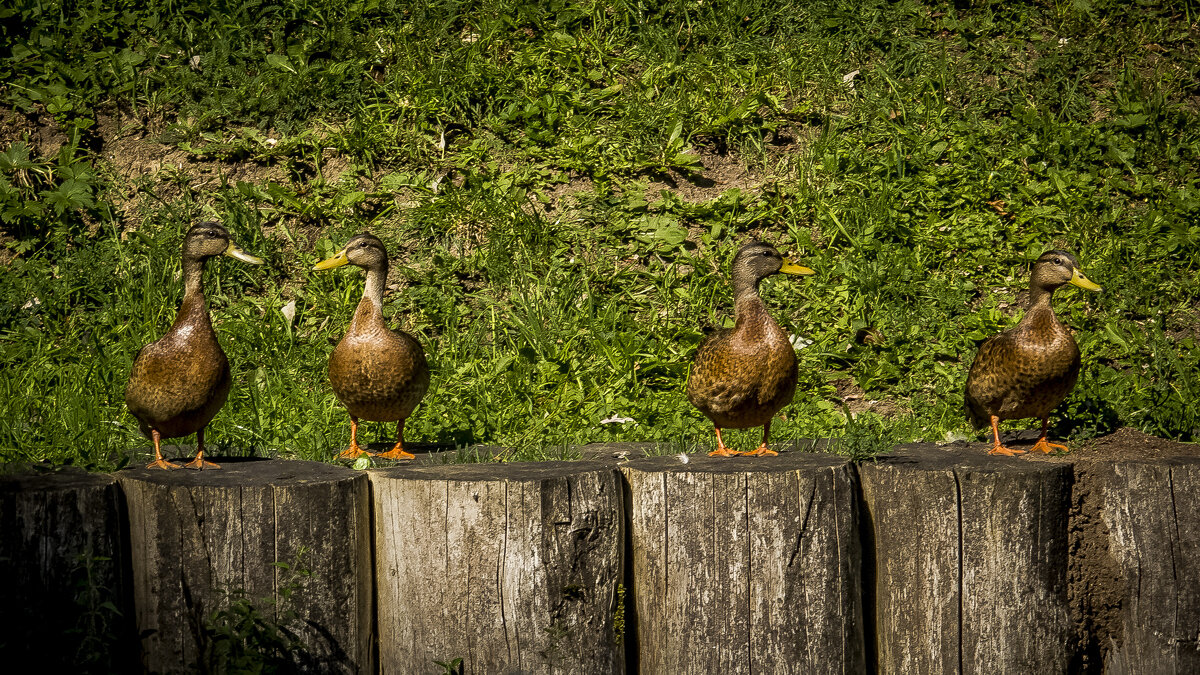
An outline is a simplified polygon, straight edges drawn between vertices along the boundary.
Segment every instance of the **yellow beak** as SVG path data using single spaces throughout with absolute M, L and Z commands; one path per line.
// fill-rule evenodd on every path
M 783 264 L 780 270 L 781 273 L 795 275 L 811 275 L 815 274 L 815 271 L 809 268 L 797 264 L 786 258 L 783 259 Z
M 348 264 L 348 257 L 345 249 L 343 249 L 333 256 L 322 261 L 315 265 L 313 269 L 316 270 L 326 270 L 336 268 Z
M 1069 282 L 1071 284 L 1087 290 L 1096 292 L 1104 290 L 1103 288 L 1087 279 L 1076 267 L 1073 271 L 1072 277 Z
M 240 248 L 234 242 L 230 241 L 226 249 L 223 254 L 241 261 L 252 264 L 264 264 L 263 260 L 247 253 Z

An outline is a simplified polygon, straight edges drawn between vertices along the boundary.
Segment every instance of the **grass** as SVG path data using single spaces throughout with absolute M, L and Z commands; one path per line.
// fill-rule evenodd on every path
M 1055 310 L 1074 330 L 1085 357 L 1080 384 L 1052 418 L 1056 435 L 1080 440 L 1127 426 L 1185 441 L 1200 437 L 1200 292 L 1195 285 L 1200 249 L 1200 69 L 1197 6 L 1192 2 L 938 3 L 695 2 L 461 2 L 41 3 L 19 0 L 0 15 L 0 354 L 0 444 L 4 458 L 112 468 L 146 445 L 123 405 L 123 387 L 134 352 L 169 326 L 182 291 L 177 258 L 183 231 L 198 218 L 220 219 L 264 267 L 215 260 L 206 277 L 212 316 L 235 373 L 234 389 L 208 434 L 223 452 L 328 459 L 347 441 L 349 422 L 324 380 L 325 362 L 361 294 L 361 271 L 314 273 L 310 266 L 357 232 L 369 229 L 388 244 L 394 263 L 384 312 L 423 343 L 435 372 L 431 391 L 405 430 L 411 441 L 510 446 L 516 459 L 562 457 L 566 445 L 595 441 L 654 441 L 691 449 L 711 446 L 711 428 L 683 397 L 688 362 L 704 328 L 732 320 L 727 265 L 740 242 L 763 237 L 818 271 L 814 278 L 767 280 L 763 293 L 781 326 L 805 338 L 798 395 L 772 429 L 777 440 L 844 435 L 848 454 L 871 455 L 887 441 L 970 433 L 960 405 L 967 365 L 982 339 L 1015 323 L 1030 261 L 1050 246 L 1073 250 L 1104 293 L 1059 292 Z M 369 424 L 368 440 L 389 440 L 394 426 Z M 757 445 L 754 430 L 729 434 L 736 447 Z

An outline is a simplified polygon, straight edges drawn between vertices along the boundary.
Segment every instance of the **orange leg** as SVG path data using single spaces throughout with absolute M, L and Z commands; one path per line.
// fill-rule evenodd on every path
M 778 452 L 769 449 L 768 446 L 769 432 L 772 421 L 768 421 L 764 426 L 763 439 L 761 445 L 753 451 L 744 454 L 747 456 L 777 456 Z
M 338 456 L 339 459 L 354 459 L 360 456 L 373 454 L 358 446 L 357 437 L 358 420 L 355 416 L 351 415 L 351 440 L 349 448 L 341 452 Z
M 204 429 L 200 429 L 197 433 L 198 452 L 192 461 L 185 465 L 186 468 L 190 468 L 200 470 L 207 468 L 212 469 L 221 468 L 218 464 L 204 460 Z
M 181 468 L 166 461 L 161 454 L 160 445 L 160 434 L 158 430 L 152 428 L 151 433 L 155 451 L 155 460 L 147 465 L 147 469 L 156 468 L 167 470 L 171 470 Z
M 395 460 L 402 460 L 415 459 L 415 455 L 403 450 L 403 432 L 405 420 L 401 419 L 398 423 L 397 432 L 397 440 L 392 449 L 376 456 L 381 458 Z
M 1000 440 L 998 428 L 998 417 L 992 414 L 991 419 L 991 423 L 994 439 L 994 446 L 988 453 L 992 455 L 1000 455 L 1013 456 L 1026 453 L 1022 450 L 1016 450 L 1008 448 L 1002 445 Z
M 1048 427 L 1048 416 L 1043 421 L 1041 433 L 1039 438 L 1035 444 L 1031 449 L 1031 452 L 1041 451 L 1045 454 L 1048 454 L 1055 450 L 1061 450 L 1065 452 L 1069 451 L 1068 447 L 1064 445 L 1050 443 L 1046 440 Z
M 721 431 L 720 427 L 715 427 L 716 435 L 718 443 L 718 448 L 715 450 L 709 453 L 709 456 L 728 457 L 736 456 L 742 454 L 741 452 L 730 449 L 724 444 L 721 435 Z

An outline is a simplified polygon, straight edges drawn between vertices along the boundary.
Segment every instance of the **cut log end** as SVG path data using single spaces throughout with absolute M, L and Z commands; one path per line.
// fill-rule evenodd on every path
M 625 669 L 620 622 L 623 562 L 622 492 L 615 470 L 599 462 L 546 462 L 530 463 L 398 467 L 370 472 L 374 495 L 381 669 L 385 674 L 435 671 L 437 663 L 461 658 L 465 673 L 513 672 L 618 673 Z
M 249 612 L 263 620 L 248 646 L 277 666 L 306 670 L 371 671 L 372 611 L 368 486 L 364 473 L 316 462 L 223 459 L 221 470 L 187 471 L 126 470 L 118 475 L 129 509 L 136 614 L 147 668 L 164 672 L 194 669 L 221 670 L 232 646 L 226 629 L 236 629 L 237 612 Z
M 43 670 L 68 672 L 82 668 L 116 672 L 137 667 L 136 653 L 128 647 L 134 641 L 129 583 L 124 545 L 124 517 L 116 482 L 111 476 L 64 469 L 51 473 L 21 473 L 0 475 L 0 608 L 0 650 L 7 663 L 38 663 Z
M 860 588 L 861 551 L 858 543 L 855 472 L 846 458 L 819 454 L 787 453 L 765 458 L 714 458 L 693 455 L 685 465 L 673 456 L 632 461 L 622 468 L 629 490 L 637 648 L 642 672 L 731 672 L 788 669 L 794 672 L 864 673 L 865 659 Z

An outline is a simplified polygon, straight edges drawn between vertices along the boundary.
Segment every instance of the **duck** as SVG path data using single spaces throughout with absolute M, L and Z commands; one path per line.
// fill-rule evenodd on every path
M 771 423 L 775 414 L 792 400 L 797 385 L 798 367 L 794 349 L 788 335 L 772 318 L 758 292 L 760 281 L 774 274 L 812 275 L 815 271 L 784 258 L 774 246 L 756 240 L 742 246 L 735 255 L 730 272 L 734 294 L 735 326 L 710 334 L 698 347 L 689 374 L 686 390 L 688 401 L 711 421 L 715 428 L 718 448 L 708 454 L 715 457 L 778 455 L 768 445 Z M 757 449 L 744 453 L 732 450 L 724 444 L 721 433 L 723 428 L 751 428 L 763 426 L 763 441 Z
M 383 319 L 382 299 L 389 268 L 388 254 L 381 240 L 369 233 L 362 233 L 351 238 L 339 252 L 315 265 L 314 270 L 329 270 L 349 264 L 366 270 L 365 288 L 347 331 L 335 348 L 328 361 L 328 378 L 335 395 L 347 410 L 351 421 L 350 447 L 337 455 L 341 459 L 353 459 L 367 454 L 393 460 L 415 459 L 415 455 L 403 449 L 404 424 L 429 389 L 430 373 L 425 354 L 419 342 L 407 332 L 390 329 Z M 359 419 L 382 422 L 397 422 L 396 444 L 388 451 L 377 455 L 364 450 L 357 441 Z
M 197 452 L 193 460 L 184 466 L 194 469 L 217 469 L 221 466 L 204 458 L 205 429 L 225 403 L 231 384 L 230 366 L 211 323 L 203 288 L 203 274 L 208 260 L 219 255 L 225 255 L 250 264 L 262 264 L 263 260 L 245 252 L 235 244 L 226 228 L 215 221 L 194 224 L 185 235 L 182 248 L 183 298 L 173 324 L 161 338 L 142 347 L 135 355 L 125 392 L 125 400 L 130 413 L 138 420 L 140 431 L 154 442 L 155 459 L 146 467 L 169 470 L 180 468 L 164 459 L 160 445 L 161 439 L 181 437 L 196 433 Z
M 1033 263 L 1030 276 L 1029 293 L 1029 308 L 1016 326 L 990 338 L 982 344 L 970 367 L 965 389 L 965 401 L 968 417 L 977 431 L 991 425 L 994 444 L 988 454 L 1012 456 L 1027 452 L 1006 447 L 1000 441 L 998 426 L 1000 420 L 1040 418 L 1042 423 L 1040 436 L 1030 451 L 1047 454 L 1055 450 L 1068 451 L 1067 446 L 1048 442 L 1049 413 L 1075 388 L 1081 364 L 1081 353 L 1070 331 L 1055 315 L 1052 305 L 1054 291 L 1068 284 L 1094 292 L 1104 290 L 1084 275 L 1075 256 L 1063 250 L 1047 250 Z

